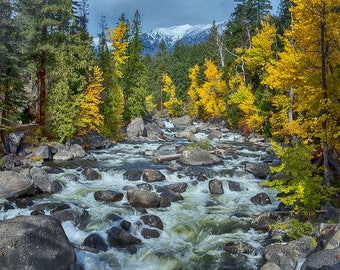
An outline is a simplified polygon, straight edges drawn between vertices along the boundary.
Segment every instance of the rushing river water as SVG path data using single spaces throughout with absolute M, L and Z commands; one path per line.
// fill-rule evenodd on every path
M 60 180 L 65 187 L 62 191 L 47 197 L 35 200 L 36 204 L 46 202 L 63 202 L 83 207 L 89 212 L 90 220 L 85 228 L 80 228 L 69 221 L 63 223 L 63 227 L 71 242 L 81 244 L 86 236 L 94 232 L 99 234 L 106 240 L 108 230 L 116 224 L 105 217 L 112 212 L 119 215 L 132 224 L 131 233 L 142 240 L 142 244 L 138 245 L 136 255 L 113 248 L 98 254 L 77 250 L 77 257 L 79 264 L 85 269 L 138 269 L 142 270 L 199 269 L 257 269 L 262 259 L 262 251 L 267 235 L 262 232 L 253 230 L 250 226 L 253 214 L 267 210 L 273 210 L 276 205 L 258 206 L 251 203 L 249 199 L 264 189 L 258 185 L 260 181 L 244 171 L 244 162 L 258 162 L 265 154 L 264 147 L 248 144 L 236 143 L 235 139 L 240 135 L 226 132 L 218 142 L 231 145 L 235 151 L 225 156 L 222 164 L 215 166 L 196 167 L 190 168 L 185 167 L 182 171 L 172 172 L 167 169 L 168 162 L 156 163 L 144 152 L 155 150 L 165 143 L 140 143 L 136 144 L 120 143 L 108 149 L 90 152 L 97 159 L 91 160 L 87 158 L 61 163 L 53 163 L 53 167 L 61 167 L 62 171 L 52 174 L 53 178 Z M 152 183 L 153 186 L 161 186 L 179 182 L 188 182 L 188 189 L 182 194 L 184 200 L 172 203 L 170 207 L 147 209 L 148 213 L 159 216 L 164 225 L 159 238 L 144 239 L 141 233 L 140 219 L 141 213 L 129 205 L 125 195 L 122 201 L 111 203 L 96 201 L 93 196 L 95 191 L 108 189 L 126 193 L 124 187 L 146 183 L 142 181 L 132 182 L 124 179 L 123 175 L 126 170 L 136 170 L 141 171 L 146 168 L 151 168 L 159 170 L 166 176 L 166 181 L 159 183 Z M 233 241 L 239 241 L 250 245 L 253 249 L 252 254 L 242 255 L 230 254 L 223 249 L 223 245 Z M 101 180 L 85 181 L 81 173 L 83 167 L 90 167 L 101 173 Z M 214 195 L 209 192 L 208 183 L 210 179 L 218 179 L 223 183 L 224 195 Z M 0 219 L 5 219 L 18 215 L 30 215 L 31 209 L 14 209 L 0 215 Z M 228 187 L 228 181 L 238 182 L 243 189 L 240 191 L 230 191 Z M 208 179 L 200 182 L 195 176 L 199 173 L 206 175 Z M 201 134 L 202 138 L 207 135 Z

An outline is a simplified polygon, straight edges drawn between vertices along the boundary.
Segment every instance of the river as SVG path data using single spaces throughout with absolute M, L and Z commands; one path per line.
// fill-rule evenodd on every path
M 256 179 L 253 175 L 245 172 L 244 167 L 245 162 L 258 162 L 266 154 L 265 149 L 267 145 L 255 145 L 248 143 L 236 143 L 237 139 L 240 135 L 230 132 L 224 132 L 222 138 L 212 143 L 227 144 L 234 150 L 225 154 L 222 164 L 213 166 L 185 167 L 180 171 L 173 172 L 167 169 L 168 162 L 154 163 L 151 156 L 145 154 L 167 143 L 156 142 L 120 143 L 108 149 L 88 152 L 94 159 L 84 158 L 66 162 L 47 164 L 60 169 L 50 175 L 61 182 L 64 187 L 62 191 L 47 197 L 34 200 L 35 204 L 54 202 L 62 202 L 83 207 L 89 212 L 90 220 L 84 229 L 68 221 L 62 223 L 63 227 L 71 242 L 79 244 L 91 233 L 97 233 L 106 239 L 108 230 L 117 223 L 107 220 L 107 214 L 115 213 L 131 223 L 130 233 L 142 240 L 142 244 L 137 246 L 137 253 L 133 254 L 113 248 L 98 254 L 77 250 L 77 260 L 83 269 L 165 270 L 182 269 L 257 269 L 263 258 L 263 248 L 267 238 L 266 233 L 252 229 L 250 225 L 254 213 L 272 210 L 276 207 L 275 196 L 258 185 L 261 179 Z M 164 226 L 159 238 L 144 239 L 141 233 L 141 212 L 129 206 L 126 196 L 120 201 L 112 203 L 96 201 L 93 196 L 95 191 L 108 189 L 126 193 L 126 186 L 135 186 L 146 182 L 125 180 L 123 174 L 128 170 L 142 171 L 147 168 L 157 169 L 166 176 L 166 181 L 159 183 L 152 183 L 153 187 L 182 182 L 188 183 L 188 189 L 182 194 L 184 200 L 173 202 L 170 207 L 146 209 L 148 213 L 156 215 L 162 220 Z M 225 251 L 224 244 L 237 241 L 245 243 L 253 247 L 250 254 L 235 255 Z M 263 190 L 268 193 L 274 203 L 266 206 L 255 206 L 249 199 Z M 208 184 L 210 179 L 217 179 L 223 183 L 224 195 L 210 195 Z M 81 172 L 83 167 L 89 167 L 100 173 L 102 179 L 93 181 L 85 180 Z M 0 219 L 5 219 L 20 215 L 30 215 L 31 209 L 14 209 L 0 214 Z M 230 191 L 228 181 L 240 183 L 241 191 Z M 208 176 L 205 181 L 196 178 L 198 174 Z M 201 133 L 197 137 L 204 138 L 207 134 Z M 168 135 L 173 136 L 172 130 L 168 128 Z M 176 143 L 187 143 L 184 139 Z

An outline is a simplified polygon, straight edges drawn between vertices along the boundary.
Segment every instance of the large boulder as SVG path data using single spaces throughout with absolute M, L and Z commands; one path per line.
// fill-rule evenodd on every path
M 2 171 L 4 172 L 0 172 L 0 198 L 8 199 L 12 199 L 28 193 L 33 192 L 34 185 L 33 180 L 29 178 L 15 172 L 9 171 Z
M 158 140 L 163 137 L 164 133 L 158 125 L 154 122 L 150 123 L 148 123 L 145 127 L 147 135 L 149 138 L 150 139 L 155 138 L 157 139 L 158 137 Z
M 159 206 L 160 202 L 160 198 L 157 193 L 151 192 L 146 190 L 138 189 L 129 189 L 127 193 L 127 197 L 130 204 L 134 207 L 152 208 L 155 207 Z
M 28 269 L 71 270 L 76 269 L 76 255 L 73 246 L 68 239 L 59 221 L 55 217 L 39 215 L 37 216 L 21 216 L 8 220 L 0 221 L 0 251 L 1 249 L 0 261 L 1 269 Z
M 315 248 L 315 241 L 312 237 L 308 236 L 290 242 L 284 243 L 274 243 L 266 246 L 265 251 L 265 256 L 267 263 L 272 263 L 278 266 L 283 270 L 287 270 L 296 269 L 297 263 L 298 265 L 298 260 L 307 257 Z M 322 269 L 320 268 L 312 268 L 315 269 Z
M 150 183 L 151 182 L 157 182 L 164 181 L 165 179 L 165 175 L 158 171 L 153 169 L 144 169 L 143 172 L 143 180 Z
M 134 118 L 127 127 L 127 130 L 126 130 L 128 138 L 131 139 L 142 136 L 142 137 L 146 137 L 147 135 L 146 128 L 144 122 L 142 118 Z
M 123 193 L 118 192 L 111 190 L 99 190 L 94 193 L 94 196 L 95 200 L 100 201 L 112 202 L 121 201 L 123 198 Z
M 186 165 L 195 166 L 210 165 L 217 164 L 221 162 L 221 159 L 212 154 L 211 155 L 208 151 L 198 148 L 190 148 L 183 151 L 180 157 L 180 162 Z
M 172 122 L 175 127 L 175 128 L 180 129 L 184 129 L 191 125 L 192 122 L 189 116 L 182 116 L 184 117 L 172 118 L 171 120 Z
M 144 224 L 149 226 L 152 227 L 157 228 L 161 230 L 163 230 L 163 223 L 161 219 L 157 216 L 152 214 L 146 214 L 140 217 Z
M 105 241 L 100 235 L 96 233 L 93 233 L 91 234 L 85 238 L 82 244 L 84 246 L 90 247 L 101 251 L 106 251 L 108 250 L 108 246 Z
M 108 242 L 111 247 L 124 248 L 125 248 L 130 245 L 140 244 L 141 242 L 141 240 L 133 235 L 126 231 L 121 228 L 117 227 L 112 227 L 111 229 L 107 231 L 108 237 Z
M 319 251 L 314 253 L 307 257 L 300 270 L 339 270 L 340 268 L 340 247 L 339 247 L 335 249 L 328 249 Z
M 222 182 L 218 180 L 214 179 L 209 181 L 209 190 L 211 194 L 217 194 L 219 195 L 224 194 L 224 191 Z
M 52 160 L 52 154 L 48 146 L 43 144 L 36 148 L 32 150 L 32 152 L 33 156 L 38 157 L 39 157 L 43 160 Z
M 52 179 L 44 170 L 38 167 L 34 167 L 30 169 L 30 174 L 35 186 L 42 192 L 51 194 L 59 191 L 62 189 L 62 185 L 56 180 Z
M 254 175 L 256 178 L 265 179 L 269 176 L 270 172 L 270 169 L 268 164 L 266 163 L 246 163 L 245 166 L 245 171 L 250 173 Z
M 263 205 L 271 204 L 271 202 L 270 198 L 266 193 L 262 192 L 261 192 L 250 198 L 250 200 L 253 204 L 258 205 L 265 206 Z
M 24 137 L 24 133 L 21 131 L 16 131 L 16 132 L 9 134 L 9 136 L 5 138 L 5 143 L 6 149 L 9 153 L 13 154 L 17 154 L 20 148 Z
M 70 151 L 73 155 L 74 158 L 81 158 L 85 157 L 86 153 L 82 146 L 78 144 L 72 144 L 70 147 Z

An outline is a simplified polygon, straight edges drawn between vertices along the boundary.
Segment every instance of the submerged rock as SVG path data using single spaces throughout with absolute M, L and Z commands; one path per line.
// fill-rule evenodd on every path
M 219 195 L 224 194 L 224 191 L 222 182 L 218 180 L 214 179 L 209 181 L 209 190 L 211 194 L 215 194 Z
M 94 193 L 94 197 L 97 201 L 101 201 L 112 202 L 121 201 L 123 198 L 123 193 L 118 192 L 111 190 L 99 190 Z
M 271 201 L 269 197 L 266 193 L 262 192 L 250 198 L 250 200 L 253 204 L 258 205 L 265 206 L 263 205 L 271 204 Z
M 54 270 L 67 269 L 71 270 L 76 269 L 76 255 L 73 246 L 68 239 L 59 221 L 55 217 L 39 215 L 37 216 L 22 216 L 0 222 L 0 248 L 1 252 L 0 261 L 1 269 L 48 269 Z
M 91 234 L 85 238 L 82 244 L 84 246 L 90 247 L 101 251 L 106 251 L 108 250 L 108 246 L 105 241 L 100 235 L 96 233 L 93 233 Z

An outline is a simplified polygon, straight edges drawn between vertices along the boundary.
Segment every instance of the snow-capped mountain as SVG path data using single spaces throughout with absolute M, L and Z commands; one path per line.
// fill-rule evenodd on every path
M 177 41 L 178 41 L 184 44 L 196 44 L 207 40 L 212 26 L 212 24 L 202 25 L 196 25 L 192 26 L 188 24 L 184 24 L 186 25 L 175 26 L 167 28 L 157 28 L 150 31 L 142 35 L 142 40 L 144 47 L 143 53 L 146 54 L 155 55 L 156 52 L 161 41 L 164 40 L 166 44 L 168 50 L 171 51 Z M 225 29 L 226 22 L 219 23 L 215 23 L 220 33 Z

